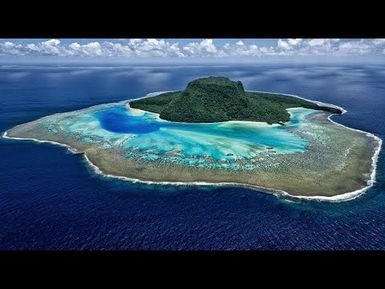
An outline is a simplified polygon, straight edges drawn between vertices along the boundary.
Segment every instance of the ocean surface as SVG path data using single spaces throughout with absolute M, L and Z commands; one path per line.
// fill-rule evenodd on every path
M 189 186 L 166 186 L 139 184 L 100 176 L 93 172 L 82 155 L 74 155 L 65 148 L 49 144 L 0 139 L 0 250 L 122 249 L 133 250 L 292 250 L 385 249 L 385 161 L 383 152 L 380 153 L 377 170 L 377 183 L 362 196 L 350 201 L 338 203 L 286 199 L 249 189 L 233 187 Z M 333 120 L 350 127 L 371 132 L 384 140 L 385 132 L 385 66 L 379 65 L 212 65 L 98 65 L 73 64 L 69 65 L 8 65 L 0 65 L 0 132 L 4 131 L 18 124 L 34 120 L 42 116 L 85 108 L 90 106 L 136 98 L 151 92 L 183 89 L 188 82 L 196 78 L 212 75 L 225 76 L 242 81 L 246 89 L 286 93 L 341 106 L 349 111 L 341 116 L 333 116 Z M 157 125 L 139 128 L 130 123 L 126 126 L 108 127 L 109 131 L 139 129 L 139 134 L 157 130 Z M 120 117 L 118 110 L 115 114 L 106 117 Z

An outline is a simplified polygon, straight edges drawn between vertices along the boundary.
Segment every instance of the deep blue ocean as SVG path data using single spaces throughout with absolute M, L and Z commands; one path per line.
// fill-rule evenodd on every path
M 385 155 L 381 152 L 378 164 L 376 184 L 361 197 L 351 201 L 336 203 L 309 201 L 290 201 L 257 191 L 232 187 L 158 186 L 131 183 L 103 177 L 94 173 L 87 165 L 82 155 L 74 155 L 62 147 L 32 142 L 0 139 L 0 250 L 7 250 L 117 249 L 140 250 L 243 250 L 360 249 L 385 249 Z M 242 81 L 246 89 L 288 93 L 341 106 L 349 111 L 342 116 L 334 116 L 334 120 L 351 127 L 371 132 L 384 139 L 385 135 L 385 65 L 209 65 L 101 65 L 97 66 L 81 64 L 61 65 L 0 65 L 0 132 L 19 124 L 58 112 L 71 111 L 93 105 L 140 97 L 153 91 L 183 89 L 189 81 L 198 77 L 218 75 Z

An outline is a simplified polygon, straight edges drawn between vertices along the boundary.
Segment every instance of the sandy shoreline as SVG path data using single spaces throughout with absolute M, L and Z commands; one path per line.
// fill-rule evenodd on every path
M 158 182 L 148 181 L 121 176 L 113 175 L 103 172 L 100 168 L 90 161 L 85 152 L 83 153 L 85 160 L 93 169 L 96 173 L 111 178 L 115 178 L 135 182 L 148 184 L 171 185 L 191 185 L 214 186 L 235 186 L 248 188 L 273 194 L 279 196 L 298 199 L 322 201 L 337 202 L 346 201 L 354 199 L 360 196 L 371 187 L 372 187 L 376 180 L 376 171 L 378 158 L 382 145 L 382 140 L 378 137 L 371 133 L 348 127 L 333 121 L 330 117 L 335 114 L 331 114 L 327 117 L 329 121 L 337 125 L 348 129 L 354 131 L 362 133 L 369 137 L 373 138 L 377 145 L 374 149 L 374 153 L 372 156 L 372 163 L 371 167 L 370 178 L 367 182 L 367 186 L 358 190 L 333 196 L 306 196 L 292 195 L 284 191 L 271 189 L 269 188 L 233 182 L 221 182 L 215 183 L 195 181 L 193 182 Z M 54 141 L 34 139 L 34 138 L 11 137 L 7 135 L 7 131 L 5 131 L 2 137 L 6 139 L 23 140 L 35 141 L 41 143 L 48 143 L 65 147 L 72 153 L 77 154 L 82 153 L 68 145 Z M 310 100 L 294 95 L 288 95 L 290 96 L 297 97 L 314 103 L 341 109 L 343 114 L 347 112 L 345 109 L 334 105 Z M 151 97 L 165 92 L 154 92 L 140 98 Z M 130 100 L 119 102 L 120 103 L 124 103 L 128 104 Z M 283 95 L 287 95 L 289 94 L 277 93 Z

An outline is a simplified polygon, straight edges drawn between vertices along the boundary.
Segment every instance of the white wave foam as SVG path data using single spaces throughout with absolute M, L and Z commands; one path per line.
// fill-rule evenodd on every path
M 73 148 L 68 145 L 53 141 L 45 140 L 41 140 L 33 138 L 27 138 L 15 137 L 11 137 L 7 135 L 7 131 L 5 131 L 2 136 L 3 138 L 8 139 L 19 140 L 30 141 L 34 141 L 40 143 L 48 143 L 60 146 L 67 148 L 70 152 L 74 154 L 78 154 L 83 153 Z
M 364 194 L 367 190 L 373 186 L 376 181 L 376 175 L 377 163 L 382 144 L 382 139 L 371 133 L 348 127 L 342 124 L 333 121 L 330 117 L 335 114 L 331 114 L 327 117 L 329 121 L 335 124 L 351 130 L 363 133 L 367 136 L 374 138 L 378 143 L 378 144 L 372 157 L 372 169 L 370 178 L 367 182 L 367 186 L 361 189 L 339 195 L 331 196 L 302 196 L 292 195 L 282 190 L 276 190 L 269 188 L 233 182 L 228 182 L 212 183 L 203 181 L 185 182 L 177 182 L 165 181 L 161 182 L 151 181 L 146 181 L 138 179 L 104 173 L 101 169 L 91 162 L 85 153 L 76 150 L 68 145 L 52 141 L 35 139 L 36 138 L 27 138 L 11 137 L 7 136 L 7 130 L 3 133 L 2 137 L 7 139 L 35 141 L 39 143 L 48 143 L 65 147 L 71 152 L 75 154 L 83 154 L 86 161 L 93 169 L 95 173 L 102 175 L 109 178 L 114 178 L 129 181 L 135 183 L 166 185 L 179 185 L 183 186 L 190 185 L 197 186 L 195 185 L 204 186 L 232 186 L 243 187 L 251 189 L 259 190 L 264 192 L 271 193 L 276 196 L 284 196 L 284 197 L 314 201 L 318 201 L 339 202 L 352 200 Z M 341 110 L 343 114 L 347 112 L 344 108 L 331 104 L 310 100 L 295 95 L 262 91 L 251 91 L 254 92 L 260 92 L 291 96 L 321 105 L 327 106 L 339 109 Z M 166 92 L 162 91 L 147 94 L 147 95 L 138 99 L 154 96 Z M 102 106 L 103 105 L 96 105 L 91 108 Z
M 162 185 L 185 186 L 230 186 L 243 187 L 256 190 L 261 190 L 265 192 L 269 192 L 275 194 L 281 194 L 281 192 L 287 194 L 286 192 L 272 189 L 260 186 L 249 185 L 241 183 L 233 182 L 220 182 L 216 183 L 203 181 L 185 182 L 179 181 L 147 181 L 135 178 L 130 178 L 130 177 L 114 175 L 103 172 L 99 167 L 92 163 L 85 153 L 83 155 L 85 160 L 94 171 L 96 173 L 103 176 L 103 177 L 112 178 L 128 181 L 135 183 L 139 183 L 151 185 L 155 184 L 156 185 Z
M 291 195 L 286 192 L 282 191 L 283 194 L 287 196 L 309 200 L 327 201 L 334 202 L 338 202 L 351 200 L 356 198 L 364 194 L 367 190 L 373 186 L 376 181 L 376 174 L 378 157 L 382 147 L 382 139 L 371 133 L 357 129 L 351 128 L 337 122 L 331 119 L 331 117 L 336 114 L 331 113 L 328 117 L 328 120 L 334 124 L 345 128 L 350 130 L 359 132 L 365 134 L 366 136 L 374 138 L 378 143 L 375 149 L 375 151 L 372 157 L 372 167 L 371 171 L 370 178 L 367 182 L 367 186 L 361 189 L 346 193 L 338 195 L 328 197 L 324 196 L 295 196 Z M 251 91 L 254 92 L 268 93 L 272 94 L 285 95 L 302 99 L 314 103 L 318 105 L 326 106 L 339 109 L 342 111 L 341 115 L 346 113 L 347 110 L 339 106 L 333 104 L 316 101 L 307 99 L 296 95 L 281 93 L 276 93 L 264 91 Z
M 302 196 L 292 195 L 284 191 L 280 190 L 276 190 L 269 188 L 260 186 L 250 185 L 234 182 L 221 182 L 217 183 L 202 181 L 187 182 L 175 181 L 148 181 L 142 180 L 135 178 L 131 178 L 123 176 L 113 175 L 104 172 L 98 167 L 90 161 L 86 154 L 83 155 L 86 161 L 94 171 L 96 173 L 105 177 L 118 179 L 135 183 L 139 183 L 151 185 L 161 185 L 184 186 L 214 186 L 223 187 L 227 186 L 244 187 L 244 188 L 256 190 L 272 194 L 278 197 L 282 196 L 289 199 L 299 199 L 313 201 L 339 202 L 352 200 L 356 198 L 362 194 L 374 184 L 372 184 L 369 186 L 362 189 L 347 193 L 328 197 L 329 196 Z

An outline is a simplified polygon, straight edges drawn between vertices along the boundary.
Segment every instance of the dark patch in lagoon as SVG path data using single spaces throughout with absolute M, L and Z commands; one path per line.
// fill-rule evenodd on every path
M 154 122 L 144 122 L 136 117 L 132 117 L 128 115 L 126 110 L 122 108 L 118 107 L 112 109 L 104 110 L 98 113 L 97 112 L 97 116 L 102 128 L 108 131 L 118 133 L 123 133 L 144 134 L 152 132 L 159 130 L 160 127 L 161 126 Z

